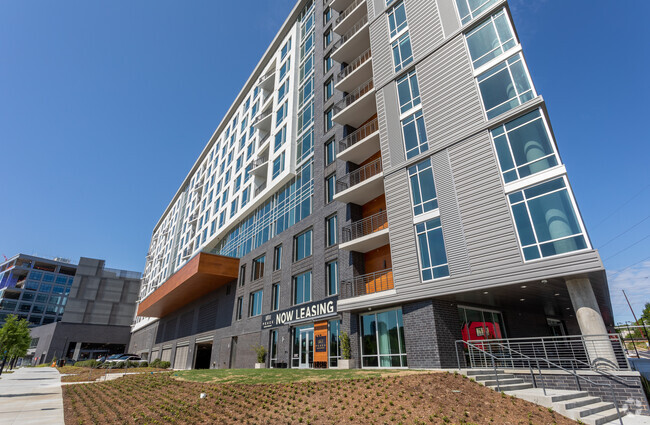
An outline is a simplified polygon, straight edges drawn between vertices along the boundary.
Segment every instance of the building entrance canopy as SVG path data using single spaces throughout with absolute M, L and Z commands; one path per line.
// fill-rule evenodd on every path
M 235 258 L 204 253 L 199 253 L 140 303 L 138 309 L 138 316 L 161 318 L 198 299 L 226 284 L 238 278 L 239 259 Z

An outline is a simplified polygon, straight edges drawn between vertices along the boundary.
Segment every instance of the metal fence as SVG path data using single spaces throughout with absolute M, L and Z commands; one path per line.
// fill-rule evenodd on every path
M 348 242 L 357 238 L 365 236 L 373 233 L 388 227 L 387 216 L 386 210 L 380 212 L 358 221 L 356 221 L 342 228 L 342 242 Z
M 394 288 L 392 268 L 388 268 L 377 272 L 357 276 L 349 280 L 343 280 L 341 283 L 341 298 L 348 298 L 384 291 Z
M 356 130 L 352 133 L 347 136 L 339 142 L 339 152 L 342 152 L 351 147 L 360 141 L 366 138 L 370 135 L 378 131 L 378 122 L 377 117 L 366 124 Z
M 374 83 L 372 78 L 362 84 L 334 105 L 334 111 L 337 113 L 341 111 L 349 106 L 355 102 L 364 95 L 369 92 L 374 88 Z
M 349 173 L 337 180 L 337 188 L 336 186 L 337 193 L 343 191 L 368 179 L 369 178 L 378 174 L 382 171 L 382 163 L 380 158 L 379 158 Z

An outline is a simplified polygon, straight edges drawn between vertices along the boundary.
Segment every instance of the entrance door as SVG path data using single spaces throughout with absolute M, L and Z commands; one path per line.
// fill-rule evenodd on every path
M 229 364 L 229 368 L 235 368 L 236 362 L 237 341 L 237 336 L 233 336 L 231 340 L 230 355 Z
M 313 367 L 314 344 L 313 337 L 313 328 L 309 328 L 300 330 L 299 357 L 299 368 L 309 368 Z
M 194 368 L 197 369 L 209 369 L 212 351 L 212 342 L 197 343 L 195 347 L 196 354 Z

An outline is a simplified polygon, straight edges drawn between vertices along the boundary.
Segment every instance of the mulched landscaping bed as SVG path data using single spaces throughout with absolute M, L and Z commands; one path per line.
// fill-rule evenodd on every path
M 181 381 L 174 378 L 171 373 L 128 376 L 114 381 L 91 384 L 70 385 L 63 388 L 66 424 L 237 424 L 484 424 L 572 424 L 576 423 L 546 408 L 490 390 L 462 376 L 448 373 L 424 373 L 411 375 L 264 385 L 216 384 Z M 200 393 L 205 393 L 206 397 L 201 400 Z
M 93 369 L 84 367 L 66 366 L 61 367 L 57 367 L 58 371 L 65 376 L 61 376 L 61 382 L 81 382 L 94 381 L 103 376 L 109 373 L 117 373 L 121 374 L 128 373 L 144 373 L 164 371 L 168 371 L 168 369 L 148 368 L 114 369 L 103 369 L 99 368 Z

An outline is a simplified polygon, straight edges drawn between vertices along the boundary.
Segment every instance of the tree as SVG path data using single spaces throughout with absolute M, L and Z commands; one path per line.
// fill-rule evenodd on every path
M 650 324 L 650 302 L 648 302 L 646 303 L 641 315 L 641 319 L 644 323 L 649 324 Z
M 5 323 L 0 330 L 0 355 L 2 358 L 2 365 L 0 368 L 0 376 L 5 366 L 7 359 L 17 358 L 25 356 L 29 347 L 31 342 L 31 338 L 27 320 L 23 319 L 18 320 L 18 316 L 10 315 L 6 319 Z

